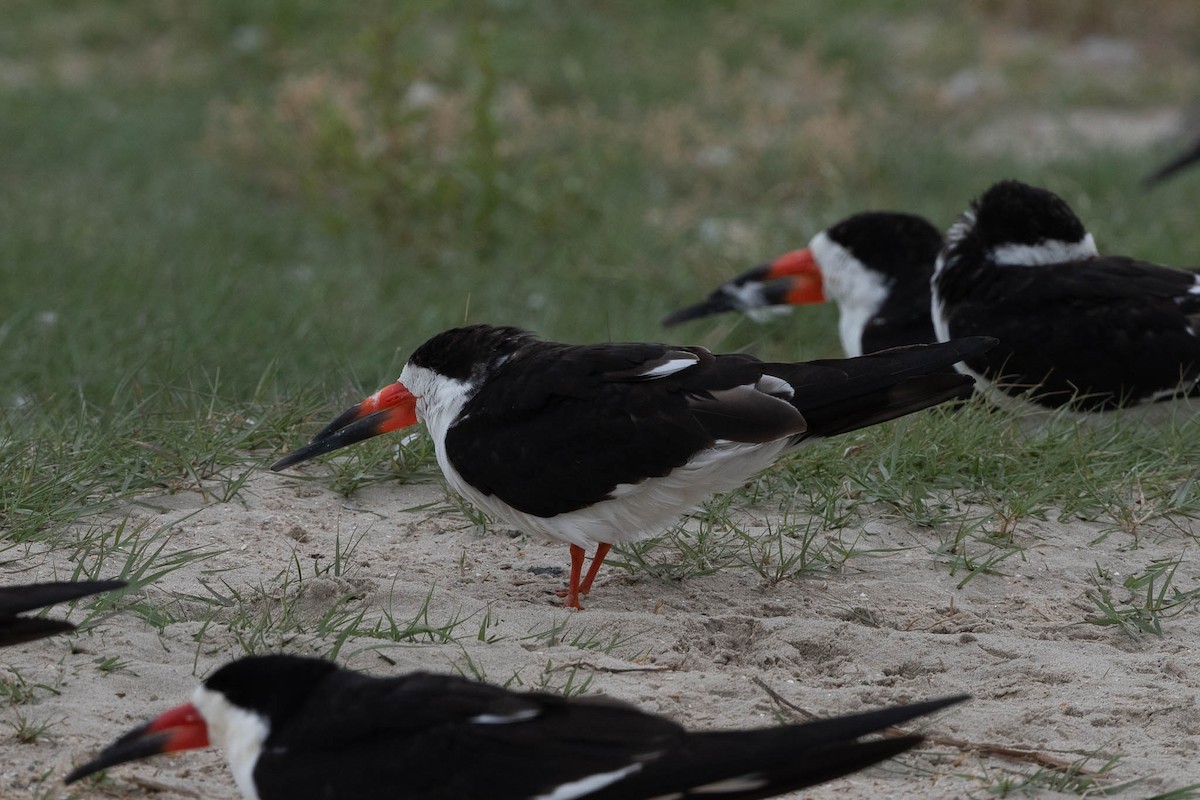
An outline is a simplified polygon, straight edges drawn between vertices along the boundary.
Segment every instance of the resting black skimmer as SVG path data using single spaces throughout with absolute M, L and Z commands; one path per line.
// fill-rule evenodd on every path
M 714 494 L 733 490 L 801 442 L 855 430 L 971 394 L 972 380 L 954 373 L 932 374 L 965 357 L 975 357 L 994 343 L 986 338 L 897 350 L 856 359 L 767 364 L 747 355 L 714 355 L 704 348 L 642 343 L 578 345 L 547 342 L 517 328 L 474 325 L 441 333 L 417 348 L 397 381 L 344 412 L 303 447 L 271 465 L 276 471 L 358 441 L 424 421 L 434 442 L 437 461 L 450 486 L 477 507 L 528 533 L 570 544 L 572 568 L 565 604 L 578 609 L 611 545 L 659 534 Z M 597 550 L 585 579 L 579 580 L 586 547 Z
M 847 218 L 815 235 L 807 248 L 791 252 L 770 263 L 753 268 L 715 290 L 704 302 L 675 312 L 662 321 L 666 326 L 724 311 L 775 308 L 833 300 L 839 307 L 839 336 L 845 355 L 852 357 L 893 347 L 937 341 L 929 313 L 930 282 L 936 258 L 943 244 L 942 234 L 926 218 L 898 212 L 863 212 Z
M 1196 274 L 1117 256 L 1099 256 L 1092 235 L 1062 199 L 1046 190 L 1008 179 L 989 188 L 950 229 L 945 248 L 936 263 L 931 313 L 941 341 L 974 334 L 998 338 L 998 347 L 966 358 L 957 368 L 978 380 L 980 388 L 995 402 L 1024 409 L 1067 407 L 1080 412 L 1095 412 L 1192 394 L 1200 371 L 1200 279 Z
M 77 626 L 64 620 L 33 617 L 22 617 L 17 614 L 40 608 L 77 599 L 89 595 L 121 588 L 126 585 L 123 581 L 108 580 L 102 581 L 57 582 L 17 585 L 0 588 L 0 646 L 13 645 L 73 630 Z
M 656 798 L 750 799 L 771 797 L 843 776 L 907 750 L 921 741 L 919 734 L 860 740 L 864 736 L 933 712 L 968 698 L 960 696 L 795 725 L 738 731 L 689 732 L 672 721 L 602 697 L 569 698 L 539 693 L 519 693 L 458 677 L 417 673 L 396 677 L 371 677 L 316 659 L 277 655 L 243 658 L 218 669 L 194 693 L 190 701 L 127 733 L 65 779 L 67 784 L 114 765 L 161 753 L 214 746 L 224 750 L 240 793 L 253 800 L 348 800 L 352 798 L 536 800 L 634 800 Z

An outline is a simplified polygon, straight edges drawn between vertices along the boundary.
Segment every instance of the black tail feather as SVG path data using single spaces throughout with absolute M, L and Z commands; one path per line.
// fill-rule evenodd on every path
M 973 378 L 951 371 L 954 363 L 988 350 L 996 344 L 996 340 L 988 337 L 970 337 L 944 343 L 897 348 L 851 359 L 817 361 L 800 364 L 789 370 L 790 365 L 779 365 L 769 371 L 789 381 L 796 390 L 792 403 L 800 410 L 808 424 L 808 429 L 797 441 L 815 437 L 833 436 L 890 420 L 949 400 L 963 400 L 971 396 L 974 382 Z M 840 386 L 831 387 L 827 380 L 815 374 L 811 391 L 806 391 L 805 370 L 808 365 L 838 369 L 848 376 Z
M 690 745 L 655 763 L 654 768 L 613 785 L 612 789 L 588 795 L 589 800 L 618 800 L 625 797 L 695 797 L 710 800 L 750 800 L 772 797 L 841 777 L 908 750 L 922 741 L 920 735 L 905 735 L 862 741 L 861 737 L 967 700 L 968 696 L 957 696 L 798 725 L 750 731 L 701 733 L 692 735 Z M 687 775 L 686 785 L 680 781 L 680 775 Z

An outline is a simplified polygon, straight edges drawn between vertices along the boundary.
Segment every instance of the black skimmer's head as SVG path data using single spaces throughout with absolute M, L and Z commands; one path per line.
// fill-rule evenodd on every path
M 847 357 L 898 346 L 936 341 L 928 315 L 930 275 L 942 242 L 942 235 L 926 218 L 895 212 L 862 212 L 845 219 L 813 236 L 806 249 L 794 251 L 767 265 L 756 267 L 715 290 L 706 301 L 666 317 L 664 326 L 728 310 L 778 309 L 833 300 L 839 307 L 839 335 Z M 791 275 L 775 266 L 780 263 L 794 265 Z
M 1013 180 L 1004 180 L 992 186 L 974 202 L 949 230 L 945 247 L 935 267 L 937 271 L 953 266 L 961 267 L 963 271 L 988 270 L 997 266 L 1032 267 L 1084 260 L 1098 255 L 1093 238 L 1066 202 L 1053 192 Z
M 77 599 L 89 595 L 122 588 L 126 585 L 124 581 L 108 580 L 100 581 L 55 582 L 11 586 L 0 588 L 0 646 L 13 645 L 76 629 L 74 625 L 66 621 L 46 618 L 17 616 L 24 612 Z
M 715 356 L 703 348 L 641 343 L 574 345 L 546 342 L 515 328 L 474 325 L 441 333 L 415 350 L 398 380 L 342 414 L 307 445 L 272 465 L 276 470 L 421 419 L 430 431 L 439 465 L 450 486 L 477 507 L 527 532 L 571 545 L 572 569 L 566 604 L 578 608 L 611 545 L 659 534 L 714 494 L 734 489 L 798 443 L 863 427 L 970 394 L 971 380 L 955 374 L 935 374 L 967 355 L 991 347 L 991 341 L 979 339 L 943 346 L 891 351 L 862 359 L 791 364 L 764 363 L 744 354 Z M 586 578 L 579 577 L 586 547 L 598 548 Z
M 1000 341 L 995 349 L 964 360 L 959 367 L 978 379 L 982 390 L 995 402 L 1025 410 L 1068 406 L 1077 411 L 1099 411 L 1191 393 L 1200 370 L 1200 346 L 1195 334 L 1200 327 L 1200 286 L 1196 275 L 1126 258 L 1100 256 L 1090 233 L 1064 200 L 1047 190 L 1008 179 L 991 187 L 953 225 L 936 264 L 932 287 L 931 312 L 939 339 L 944 341 L 967 335 L 992 335 Z
M 909 749 L 922 740 L 917 734 L 862 740 L 867 735 L 966 700 L 960 696 L 794 725 L 742 731 L 689 732 L 671 721 L 604 698 L 565 698 L 537 693 L 518 693 L 457 677 L 420 673 L 377 679 L 318 660 L 287 656 L 243 658 L 219 669 L 197 689 L 191 700 L 126 734 L 66 778 L 67 784 L 118 764 L 167 752 L 215 746 L 224 751 L 240 792 L 251 800 L 344 800 L 369 797 L 492 798 L 499 800 L 642 800 L 689 797 L 734 800 L 771 797 L 843 776 Z
M 773 260 L 751 268 L 713 290 L 705 300 L 669 314 L 660 323 L 666 328 L 688 321 L 731 311 L 744 312 L 755 321 L 762 322 L 772 316 L 789 311 L 792 305 L 825 302 L 821 272 L 810 249 L 804 248 L 786 253 Z

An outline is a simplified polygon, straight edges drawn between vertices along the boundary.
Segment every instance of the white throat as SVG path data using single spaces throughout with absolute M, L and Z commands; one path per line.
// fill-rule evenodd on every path
M 222 694 L 199 686 L 193 693 L 191 701 L 206 722 L 210 742 L 223 751 L 228 761 L 237 786 L 247 800 L 259 800 L 253 778 L 254 769 L 269 731 L 268 721 L 263 716 L 230 703 Z
M 821 271 L 824 293 L 839 305 L 839 337 L 847 357 L 862 356 L 862 337 L 865 327 L 878 312 L 886 300 L 889 290 L 888 282 L 884 276 L 868 268 L 845 248 L 830 238 L 823 230 L 810 240 L 809 247 Z
M 468 382 L 460 382 L 423 367 L 407 364 L 398 379 L 416 398 L 416 412 L 418 417 L 426 426 L 439 449 L 439 461 L 446 433 L 474 392 L 474 385 Z

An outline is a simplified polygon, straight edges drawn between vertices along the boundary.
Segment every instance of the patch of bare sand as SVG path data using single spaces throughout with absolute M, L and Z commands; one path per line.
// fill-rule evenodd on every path
M 775 724 L 778 709 L 756 678 L 802 708 L 825 716 L 964 691 L 976 699 L 929 722 L 930 731 L 975 742 L 1030 748 L 1070 761 L 1090 756 L 1093 769 L 1117 757 L 1111 780 L 1145 780 L 1131 795 L 1145 796 L 1200 779 L 1195 755 L 1200 736 L 1200 631 L 1194 611 L 1168 621 L 1165 636 L 1133 639 L 1113 629 L 1082 623 L 1096 610 L 1086 595 L 1095 565 L 1120 576 L 1143 570 L 1152 558 L 1184 557 L 1177 584 L 1192 587 L 1195 544 L 1188 531 L 1166 525 L 1142 530 L 1138 540 L 1083 521 L 1020 523 L 1014 540 L 1024 551 L 999 565 L 1004 575 L 978 574 L 963 587 L 934 553 L 939 532 L 890 522 L 885 507 L 867 523 L 858 547 L 887 553 L 852 558 L 844 571 L 769 585 L 745 567 L 672 584 L 607 566 L 583 613 L 565 613 L 550 592 L 562 583 L 567 550 L 502 530 L 480 535 L 447 501 L 441 484 L 374 486 L 346 501 L 317 483 L 265 473 L 249 481 L 239 502 L 215 504 L 189 493 L 146 500 L 125 509 L 132 519 L 171 533 L 168 553 L 192 548 L 219 553 L 169 574 L 140 593 L 146 602 L 169 609 L 177 619 L 159 632 L 131 610 L 107 618 L 88 635 L 58 638 L 0 651 L 0 662 L 27 682 L 55 688 L 38 691 L 38 702 L 0 711 L 10 725 L 18 714 L 51 722 L 52 739 L 19 745 L 7 724 L 0 728 L 0 796 L 30 796 L 45 773 L 46 797 L 65 796 L 60 777 L 124 730 L 187 697 L 199 676 L 243 652 L 236 634 L 250 635 L 235 610 L 191 598 L 241 591 L 250 616 L 288 607 L 310 630 L 338 599 L 370 621 L 386 612 L 401 623 L 412 619 L 428 598 L 428 621 L 436 627 L 458 617 L 457 641 L 371 650 L 371 638 L 351 638 L 340 653 L 350 666 L 385 675 L 418 669 L 480 671 L 493 681 L 562 687 L 576 666 L 575 681 L 591 674 L 591 688 L 693 726 L 729 728 Z M 928 752 L 804 793 L 800 797 L 984 797 L 987 783 L 971 775 L 999 776 L 1008 763 L 933 745 Z M 206 751 L 115 768 L 104 786 L 83 786 L 78 798 L 233 798 L 237 795 L 221 756 Z M 334 641 L 304 632 L 288 644 L 291 651 L 324 653 Z M 52 557 L 20 580 L 60 576 L 70 566 Z M 340 561 L 341 575 L 326 570 L 347 542 L 362 535 L 357 547 Z M 571 645 L 615 639 L 610 653 Z M 128 667 L 103 673 L 97 662 L 113 656 Z

